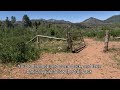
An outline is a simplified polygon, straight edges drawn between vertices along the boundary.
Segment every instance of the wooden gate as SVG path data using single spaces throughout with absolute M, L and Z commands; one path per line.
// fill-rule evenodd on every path
M 76 33 L 72 33 L 68 32 L 67 35 L 68 46 L 71 52 L 76 53 L 80 52 L 82 50 L 86 47 L 86 45 L 81 32 L 77 32 L 77 35 Z

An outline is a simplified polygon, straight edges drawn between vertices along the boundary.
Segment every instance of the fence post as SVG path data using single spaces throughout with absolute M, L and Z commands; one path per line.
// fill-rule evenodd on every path
M 40 50 L 40 37 L 38 35 L 38 46 Z
M 109 30 L 106 30 L 105 37 L 105 41 L 104 45 L 105 44 L 103 52 L 104 50 L 104 52 L 108 51 L 108 47 L 109 39 Z
M 39 37 L 37 35 L 37 49 L 39 46 Z
M 68 44 L 68 48 L 72 53 L 72 42 L 71 33 L 69 32 L 67 32 L 67 40 Z

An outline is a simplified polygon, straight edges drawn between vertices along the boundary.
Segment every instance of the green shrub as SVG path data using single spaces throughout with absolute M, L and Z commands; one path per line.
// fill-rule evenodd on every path
M 119 29 L 117 30 L 111 30 L 111 33 L 110 31 L 111 36 L 115 37 L 119 37 L 120 35 L 120 30 Z
M 96 37 L 99 39 L 100 39 L 104 38 L 105 34 L 105 31 L 99 31 L 96 33 Z
M 53 36 L 55 35 L 55 32 L 52 28 L 50 32 L 52 37 Z
M 39 50 L 36 48 L 30 45 L 26 45 L 24 42 L 20 42 L 18 43 L 14 46 L 7 45 L 0 47 L 1 51 L 0 52 L 0 59 L 1 59 L 3 63 L 7 63 L 14 62 L 12 63 L 25 62 L 31 60 L 35 60 L 39 58 Z

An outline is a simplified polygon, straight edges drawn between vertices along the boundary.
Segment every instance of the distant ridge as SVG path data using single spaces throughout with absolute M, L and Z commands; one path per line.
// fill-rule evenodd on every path
M 81 23 L 81 24 L 94 25 L 101 25 L 105 24 L 105 22 L 101 20 L 97 19 L 93 17 L 89 17 L 91 18 L 85 20 L 82 22 Z
M 48 23 L 61 24 L 70 24 L 81 27 L 85 27 L 96 26 L 103 25 L 101 26 L 105 25 L 109 25 L 115 23 L 120 23 L 120 15 L 115 15 L 113 16 L 112 16 L 105 20 L 100 20 L 96 18 L 92 17 L 91 17 L 87 19 L 82 22 L 78 23 L 73 23 L 69 21 L 61 20 L 51 19 L 45 20 L 47 19 L 31 19 L 31 20 L 34 24 L 35 21 L 40 22 L 38 21 Z M 16 24 L 22 24 L 22 22 L 21 21 L 17 21 Z
M 50 19 L 47 20 L 43 19 L 33 19 L 30 21 L 43 21 L 53 23 L 71 23 L 73 22 L 62 20 Z
M 120 15 L 115 15 L 105 20 L 104 21 L 104 22 L 111 23 L 120 23 Z

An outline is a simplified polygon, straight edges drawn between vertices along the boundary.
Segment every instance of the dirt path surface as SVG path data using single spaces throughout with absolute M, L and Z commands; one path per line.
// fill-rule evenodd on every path
M 103 51 L 104 43 L 100 41 L 95 41 L 92 39 L 85 39 L 85 41 L 87 45 L 87 47 L 80 52 L 78 53 L 63 53 L 49 54 L 47 53 L 43 54 L 39 60 L 32 62 L 20 64 L 22 65 L 26 65 L 26 67 L 25 68 L 12 66 L 13 67 L 9 67 L 5 65 L 0 65 L 0 78 L 20 78 L 25 79 L 23 78 L 30 79 L 66 79 L 111 79 L 120 78 L 120 68 L 117 61 L 115 60 L 113 60 L 113 53 L 109 52 L 105 53 Z M 70 68 L 51 68 L 53 69 L 47 68 L 32 68 L 33 65 L 39 66 L 44 65 L 70 65 L 79 65 L 83 66 L 87 65 L 91 65 L 92 66 L 90 67 L 82 68 L 78 67 Z M 36 70 L 35 69 L 40 71 L 41 70 L 45 71 L 56 70 L 69 70 L 73 71 L 78 70 L 83 72 L 79 73 L 81 72 L 75 73 L 67 73 L 61 74 L 56 73 L 46 74 L 36 73 L 32 72 L 32 70 Z M 109 47 L 110 48 L 114 47 L 118 47 L 120 46 L 120 42 L 110 42 Z M 31 74 L 29 71 L 31 70 Z M 86 73 L 84 72 L 82 71 L 86 71 Z M 94 64 L 94 67 L 91 67 L 93 66 Z M 32 67 L 27 67 L 30 66 Z M 88 73 L 87 71 L 88 69 Z M 97 66 L 98 65 L 100 66 Z

